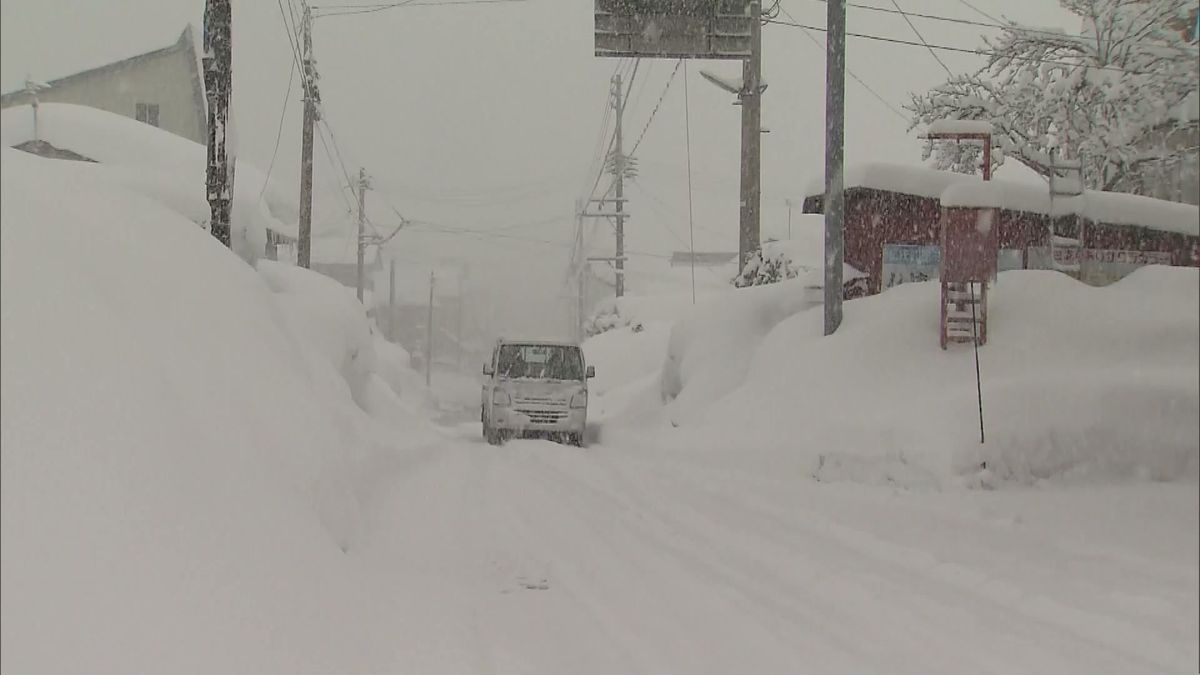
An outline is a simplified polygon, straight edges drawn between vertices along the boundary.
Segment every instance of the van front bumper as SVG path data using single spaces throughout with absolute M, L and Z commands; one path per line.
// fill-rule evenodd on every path
M 586 409 L 578 408 L 533 406 L 517 404 L 511 407 L 493 406 L 491 423 L 492 427 L 498 430 L 518 432 L 553 432 L 582 433 L 586 425 Z

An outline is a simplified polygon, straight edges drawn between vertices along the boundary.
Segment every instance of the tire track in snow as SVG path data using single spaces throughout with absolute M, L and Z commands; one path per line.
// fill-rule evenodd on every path
M 1028 598 L 1020 589 L 991 580 L 977 570 L 940 562 L 926 552 L 891 544 L 869 533 L 844 527 L 808 511 L 804 516 L 818 525 L 803 525 L 804 519 L 751 510 L 746 504 L 725 494 L 708 492 L 725 498 L 721 508 L 706 512 L 695 509 L 695 499 L 679 499 L 676 503 L 693 514 L 691 525 L 661 508 L 609 462 L 606 467 L 610 475 L 600 488 L 555 464 L 545 463 L 565 479 L 586 483 L 587 488 L 602 493 L 617 485 L 646 513 L 652 513 L 666 529 L 686 534 L 692 541 L 694 555 L 713 550 L 713 529 L 732 539 L 746 540 L 746 523 L 774 521 L 775 529 L 756 528 L 755 538 L 745 549 L 726 554 L 736 563 L 727 569 L 735 575 L 754 557 L 743 552 L 763 548 L 776 550 L 776 556 L 760 557 L 755 563 L 769 572 L 773 560 L 804 560 L 804 550 L 838 550 L 829 565 L 860 559 L 874 561 L 879 571 L 860 565 L 857 579 L 883 592 L 900 593 L 905 604 L 871 602 L 872 597 L 857 594 L 862 609 L 894 615 L 885 634 L 903 633 L 923 647 L 956 635 L 964 644 L 979 643 L 972 651 L 976 667 L 1004 664 L 1001 670 L 1012 669 L 1014 657 L 1025 661 L 1032 668 L 1044 668 L 1048 659 L 1065 658 L 1069 648 L 1046 652 L 1042 645 L 1084 641 L 1090 642 L 1086 657 L 1075 653 L 1061 667 L 1077 667 L 1081 658 L 1094 660 L 1097 669 L 1111 669 L 1116 662 L 1123 673 L 1135 668 L 1155 672 L 1181 662 L 1157 657 L 1148 665 L 1145 654 L 1168 655 L 1177 650 L 1156 635 L 1124 622 L 1084 612 L 1043 597 Z M 965 595 L 991 609 L 989 621 L 1005 638 L 1002 646 L 996 638 L 997 630 L 989 631 L 987 640 L 980 642 L 978 607 L 966 612 L 961 604 L 932 600 L 948 593 L 955 598 Z M 904 607 L 920 607 L 944 617 L 957 614 L 961 620 L 918 626 L 909 612 L 896 610 Z M 802 601 L 813 599 L 814 586 L 798 586 L 791 577 L 774 575 L 774 582 Z M 731 525 L 727 519 L 712 515 L 739 509 L 752 515 Z M 854 587 L 844 584 L 827 602 L 856 596 Z M 908 641 L 902 640 L 888 646 L 888 654 L 902 653 Z M 777 541 L 782 534 L 796 541 L 795 548 L 781 547 Z M 1057 631 L 1064 640 L 1047 639 L 1045 627 Z M 1113 636 L 1124 636 L 1121 647 L 1113 646 Z M 907 574 L 899 583 L 894 579 L 897 569 Z M 912 656 L 931 658 L 928 650 Z M 852 620 L 847 629 L 863 629 Z M 629 502 L 608 494 L 617 504 Z
M 732 535 L 753 527 L 763 542 L 773 542 L 783 535 L 796 540 L 795 545 L 809 547 L 814 538 L 820 538 L 842 549 L 844 559 L 862 558 L 876 561 L 890 572 L 901 570 L 916 578 L 905 581 L 915 587 L 967 596 L 1016 615 L 1025 622 L 1009 622 L 1010 629 L 1018 631 L 1034 645 L 1046 644 L 1045 628 L 1055 630 L 1063 636 L 1090 642 L 1088 658 L 1097 658 L 1097 668 L 1113 668 L 1114 660 L 1122 662 L 1119 672 L 1129 672 L 1131 668 L 1140 668 L 1148 672 L 1160 672 L 1191 660 L 1159 635 L 1128 622 L 1067 605 L 1044 595 L 1029 593 L 1014 585 L 967 566 L 941 561 L 928 552 L 886 541 L 864 530 L 845 526 L 811 510 L 781 512 L 774 509 L 751 505 L 753 493 L 733 495 L 719 488 L 702 488 L 694 483 L 684 488 L 721 501 L 719 507 L 706 512 L 694 509 L 695 499 L 680 499 L 679 503 L 700 518 Z M 748 515 L 732 524 L 713 515 L 740 509 Z M 1022 655 L 1029 654 L 1030 645 L 1025 645 Z M 774 523 L 773 529 L 762 526 L 766 522 Z

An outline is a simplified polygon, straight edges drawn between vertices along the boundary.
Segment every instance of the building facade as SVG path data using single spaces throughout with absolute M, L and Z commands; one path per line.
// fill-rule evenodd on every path
M 206 106 L 201 68 L 193 28 L 189 24 L 172 45 L 116 62 L 50 81 L 36 93 L 37 101 L 84 105 L 132 118 L 202 144 L 206 144 Z M 35 93 L 26 89 L 4 94 L 0 98 L 0 108 L 31 104 Z

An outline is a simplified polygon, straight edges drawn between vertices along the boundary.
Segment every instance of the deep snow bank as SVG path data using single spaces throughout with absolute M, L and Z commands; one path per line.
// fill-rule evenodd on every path
M 206 149 L 203 145 L 129 118 L 85 106 L 43 102 L 38 110 L 38 138 L 58 148 L 74 151 L 99 163 L 90 167 L 115 183 L 161 203 L 194 223 L 208 225 L 210 211 L 203 188 L 207 161 Z M 244 260 L 253 261 L 263 255 L 267 228 L 295 237 L 297 225 L 290 219 L 296 208 L 281 192 L 266 184 L 268 179 L 259 169 L 240 159 L 236 164 L 232 221 L 233 248 Z M 33 114 L 29 105 L 4 109 L 0 114 L 0 145 L 8 148 L 34 139 Z
M 703 414 L 705 407 L 723 396 L 740 384 L 758 344 L 781 321 L 801 311 L 818 305 L 822 301 L 819 273 L 807 272 L 791 280 L 768 285 L 740 289 L 709 299 L 672 327 L 661 377 L 661 393 L 673 424 L 679 424 L 697 414 Z
M 972 481 L 1134 477 L 1196 480 L 1200 454 L 1200 270 L 1151 266 L 1110 287 L 1093 288 L 1052 272 L 1019 271 L 1002 274 L 990 297 L 989 343 L 980 350 L 987 443 L 980 445 L 973 356 L 970 347 L 938 348 L 938 286 L 934 283 L 905 285 L 880 295 L 846 303 L 844 323 L 835 336 L 824 338 L 820 306 L 805 312 L 802 288 L 784 297 L 783 284 L 750 289 L 767 295 L 730 294 L 675 325 L 662 372 L 664 403 L 639 398 L 641 406 L 656 406 L 667 445 L 749 466 L 789 467 L 820 479 L 934 485 L 968 475 Z M 617 432 L 610 421 L 605 435 Z
M 366 348 L 367 342 L 337 342 L 337 334 L 364 339 L 365 321 L 333 316 L 345 309 L 327 297 L 280 298 L 258 274 L 184 217 L 79 165 L 3 150 L 0 210 L 0 341 L 4 355 L 0 380 L 0 464 L 3 531 L 0 614 L 4 672 L 288 672 L 355 669 L 354 663 L 386 663 L 388 639 L 361 618 L 377 609 L 374 591 L 363 586 L 347 555 L 369 535 L 362 508 L 382 470 L 411 452 L 431 434 L 416 417 L 408 417 L 405 436 L 386 431 L 353 402 L 344 366 L 348 347 Z M 302 318 L 327 315 L 341 325 L 320 329 Z M 401 406 L 374 412 L 393 420 L 406 415 Z

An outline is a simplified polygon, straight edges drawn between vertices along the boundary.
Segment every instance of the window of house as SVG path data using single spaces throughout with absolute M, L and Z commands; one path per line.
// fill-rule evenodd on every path
M 157 127 L 159 126 L 159 104 L 137 103 L 136 105 L 135 116 L 138 121 Z

